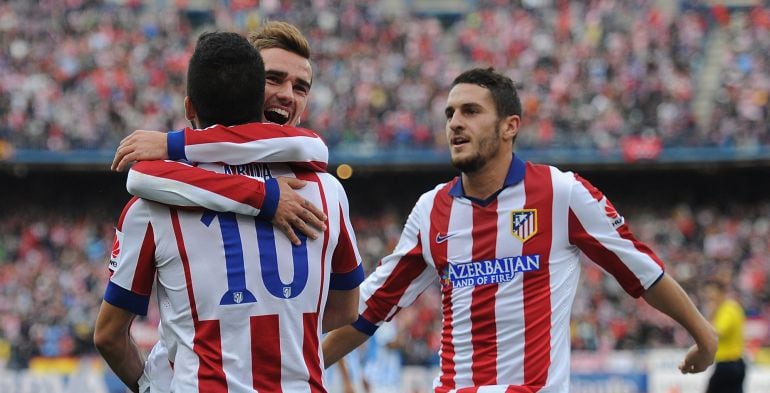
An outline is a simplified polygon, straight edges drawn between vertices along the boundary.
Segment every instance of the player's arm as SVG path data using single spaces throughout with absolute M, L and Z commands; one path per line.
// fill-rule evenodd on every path
M 700 373 L 713 363 L 718 343 L 718 337 L 715 330 L 697 309 L 689 297 L 677 282 L 669 276 L 664 274 L 660 280 L 647 289 L 642 296 L 648 304 L 672 318 L 685 328 L 695 341 L 695 345 L 691 347 L 683 362 L 678 366 L 682 373 Z
M 398 243 L 393 253 L 384 258 L 374 272 L 366 278 L 361 286 L 361 293 L 358 309 L 360 314 L 354 323 L 332 331 L 324 339 L 322 346 L 325 362 L 327 368 L 362 344 L 372 336 L 380 325 L 391 320 L 401 308 L 410 306 L 419 295 L 430 285 L 436 281 L 436 272 L 425 261 L 419 227 L 423 214 L 423 204 L 419 201 L 408 218 Z
M 103 300 L 97 317 L 94 334 L 94 345 L 108 365 L 128 388 L 133 392 L 139 392 L 139 386 L 138 381 L 142 375 L 144 366 L 143 360 L 136 345 L 133 341 L 130 334 L 130 328 L 135 315 L 127 310 L 111 305 Z
M 305 182 L 299 179 L 282 177 L 274 179 L 249 178 L 245 176 L 221 174 L 199 168 L 180 162 L 159 160 L 138 162 L 130 169 L 127 180 L 127 189 L 132 195 L 174 206 L 201 207 L 216 211 L 226 211 L 256 216 L 268 221 L 287 235 L 296 246 L 301 242 L 293 230 L 296 229 L 313 239 L 317 238 L 316 230 L 325 231 L 326 214 L 298 194 L 293 190 L 304 187 Z
M 155 242 L 149 208 L 145 202 L 134 198 L 126 205 L 117 225 L 115 238 L 109 264 L 111 274 L 97 319 L 94 334 L 94 342 L 97 349 L 114 372 L 134 392 L 139 392 L 139 381 L 144 369 L 144 363 L 130 335 L 130 328 L 135 315 L 146 315 L 151 291 L 156 271 L 154 258 Z
M 322 323 L 322 332 L 326 333 L 338 328 L 348 325 L 354 322 L 358 316 L 357 311 L 359 296 L 359 290 L 357 287 L 350 290 L 330 290 L 328 296 L 324 316 Z
M 359 330 L 352 325 L 347 325 L 332 331 L 326 335 L 322 343 L 322 349 L 324 357 L 324 367 L 328 368 L 335 363 L 342 359 L 346 355 L 354 350 L 368 340 L 371 336 Z
M 570 192 L 568 227 L 570 242 L 575 245 L 592 260 L 616 278 L 626 292 L 635 297 L 641 296 L 652 306 L 675 320 L 688 330 L 696 342 L 680 366 L 680 370 L 684 373 L 700 372 L 713 362 L 716 346 L 716 338 L 713 329 L 675 280 L 664 273 L 663 263 L 649 247 L 635 238 L 624 219 L 605 196 L 586 180 L 576 176 Z
M 326 332 L 353 323 L 358 316 L 359 286 L 364 279 L 364 273 L 354 231 L 349 216 L 349 206 L 346 194 L 341 184 L 335 181 L 339 202 L 338 210 L 340 219 L 340 227 L 338 240 L 332 256 L 332 269 L 329 287 L 329 292 L 322 322 L 322 331 Z
M 328 160 L 328 148 L 320 137 L 310 130 L 267 123 L 250 123 L 242 125 L 228 127 L 217 125 L 201 130 L 187 129 L 165 133 L 157 131 L 137 130 L 122 140 L 118 147 L 111 168 L 121 171 L 127 168 L 129 164 L 136 161 L 169 159 L 199 162 L 221 162 L 234 165 L 254 162 L 271 163 L 291 163 L 302 169 L 325 172 Z

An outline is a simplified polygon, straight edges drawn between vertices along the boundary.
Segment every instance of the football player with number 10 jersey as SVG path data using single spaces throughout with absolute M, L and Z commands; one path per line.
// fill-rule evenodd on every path
M 262 136 L 262 148 L 283 138 L 297 138 L 308 141 L 297 155 L 299 163 L 243 164 L 199 164 L 201 168 L 174 161 L 147 161 L 138 166 L 129 179 L 139 189 L 165 181 L 177 185 L 200 178 L 195 173 L 221 173 L 218 184 L 228 190 L 223 197 L 211 197 L 215 204 L 230 198 L 245 200 L 242 207 L 249 215 L 184 207 L 190 205 L 172 194 L 155 193 L 155 199 L 172 205 L 135 198 L 128 203 L 119 221 L 111 266 L 112 273 L 97 323 L 96 344 L 110 365 L 133 390 L 135 369 L 124 372 L 114 348 L 118 346 L 110 335 L 116 320 L 131 322 L 116 309 L 141 316 L 146 313 L 152 286 L 156 283 L 163 332 L 161 338 L 174 371 L 171 391 L 183 392 L 323 391 L 320 335 L 327 321 L 325 314 L 330 290 L 353 292 L 363 279 L 356 243 L 348 215 L 348 201 L 341 184 L 330 174 L 309 170 L 325 164 L 325 144 L 311 131 L 251 122 L 227 128 L 216 126 L 204 131 L 184 130 L 179 139 L 188 143 L 200 133 L 229 131 Z M 268 222 L 277 202 L 273 182 L 276 176 L 296 177 L 308 183 L 296 192 L 322 209 L 327 218 L 326 230 L 315 240 L 299 234 L 301 244 L 297 246 Z M 231 45 L 256 51 L 242 37 L 228 33 L 214 33 L 201 36 L 196 51 L 213 52 Z M 187 114 L 197 127 L 206 123 L 191 105 Z M 248 188 L 237 188 L 235 178 L 249 179 Z M 208 198 L 204 188 L 192 192 L 193 198 Z M 222 61 L 229 64 L 239 61 L 231 51 Z M 188 145 L 184 154 L 205 159 L 205 152 L 198 157 Z M 162 178 L 158 173 L 182 173 L 179 177 Z M 271 155 L 263 150 L 262 158 Z M 185 169 L 193 171 L 188 178 Z

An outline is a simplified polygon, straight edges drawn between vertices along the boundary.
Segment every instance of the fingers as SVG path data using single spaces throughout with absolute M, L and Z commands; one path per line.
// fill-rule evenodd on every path
M 287 177 L 283 179 L 285 179 L 287 184 L 293 189 L 299 189 L 304 187 L 306 183 L 306 181 L 300 179 Z
M 318 235 L 312 228 L 308 226 L 304 220 L 298 217 L 292 222 L 292 226 L 302 233 L 306 236 L 314 240 L 317 239 Z
M 278 223 L 274 221 L 273 223 L 276 227 L 288 237 L 290 241 L 293 245 L 297 246 L 301 245 L 301 241 L 295 233 L 293 227 L 287 222 Z
M 293 245 L 300 245 L 301 242 L 295 230 L 302 234 L 313 240 L 317 239 L 319 235 L 316 230 L 325 231 L 326 227 L 324 223 L 307 210 L 300 210 L 298 213 L 290 211 L 279 213 L 274 217 L 273 224 L 287 236 Z
M 302 207 L 306 210 L 306 214 L 305 221 L 315 228 L 321 231 L 326 231 L 326 226 L 324 223 L 327 218 L 323 211 L 307 200 L 303 200 Z
M 128 163 L 125 163 L 127 155 L 133 151 L 131 147 L 125 145 L 122 141 L 116 152 L 115 156 L 111 165 L 111 171 L 122 171 Z
M 119 149 L 118 149 L 115 155 L 111 164 L 110 169 L 113 171 L 117 171 L 118 165 L 122 158 L 121 150 Z

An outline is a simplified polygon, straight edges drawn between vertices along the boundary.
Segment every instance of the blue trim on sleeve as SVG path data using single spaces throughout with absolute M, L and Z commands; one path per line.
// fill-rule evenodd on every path
M 167 147 L 169 159 L 178 161 L 179 160 L 186 160 L 185 147 L 185 139 L 184 130 L 179 130 L 177 131 L 171 131 L 167 133 Z
M 272 221 L 273 218 L 277 210 L 278 204 L 280 197 L 280 189 L 277 180 L 273 178 L 265 179 L 265 195 L 258 217 L 267 221 Z
M 363 268 L 360 263 L 356 268 L 349 272 L 345 273 L 331 273 L 330 282 L 330 289 L 335 290 L 350 290 L 359 286 L 364 279 L 364 273 Z
M 638 295 L 633 296 L 637 298 L 639 297 L 645 292 L 650 289 L 657 284 L 657 283 L 661 281 L 665 274 L 665 271 L 663 271 L 653 283 L 648 286 L 643 292 Z
M 121 287 L 118 285 L 110 281 L 105 291 L 104 300 L 112 305 L 126 310 L 138 315 L 147 315 L 148 306 L 150 297 L 137 294 Z
M 371 336 L 375 333 L 378 328 L 378 326 L 370 322 L 363 317 L 359 315 L 358 319 L 352 324 L 353 327 L 366 335 Z

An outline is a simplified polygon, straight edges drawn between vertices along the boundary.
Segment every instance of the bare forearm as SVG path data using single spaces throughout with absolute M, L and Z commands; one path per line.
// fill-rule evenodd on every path
M 325 364 L 325 368 L 329 367 L 369 339 L 369 336 L 359 331 L 350 324 L 334 330 L 327 335 L 323 341 L 322 346 Z
M 116 375 L 134 392 L 139 392 L 138 382 L 143 372 L 144 364 L 137 347 L 130 336 L 130 326 L 135 316 L 128 311 L 114 306 L 106 302 L 102 302 L 95 326 L 94 343 L 96 348 Z
M 707 352 L 715 353 L 717 344 L 717 337 L 714 329 L 697 309 L 688 296 L 677 282 L 668 275 L 664 275 L 661 280 L 647 290 L 643 296 L 646 302 L 658 310 L 669 316 L 681 325 L 688 331 L 695 341 L 697 345 Z
M 144 366 L 142 359 L 136 346 L 128 336 L 123 339 L 116 340 L 114 345 L 96 347 L 109 366 L 127 387 L 133 392 L 139 392 L 138 381 L 142 374 Z
M 322 330 L 324 333 L 329 332 L 335 329 L 343 327 L 354 322 L 358 316 L 357 309 L 359 294 L 358 288 L 351 290 L 330 290 L 322 322 Z

